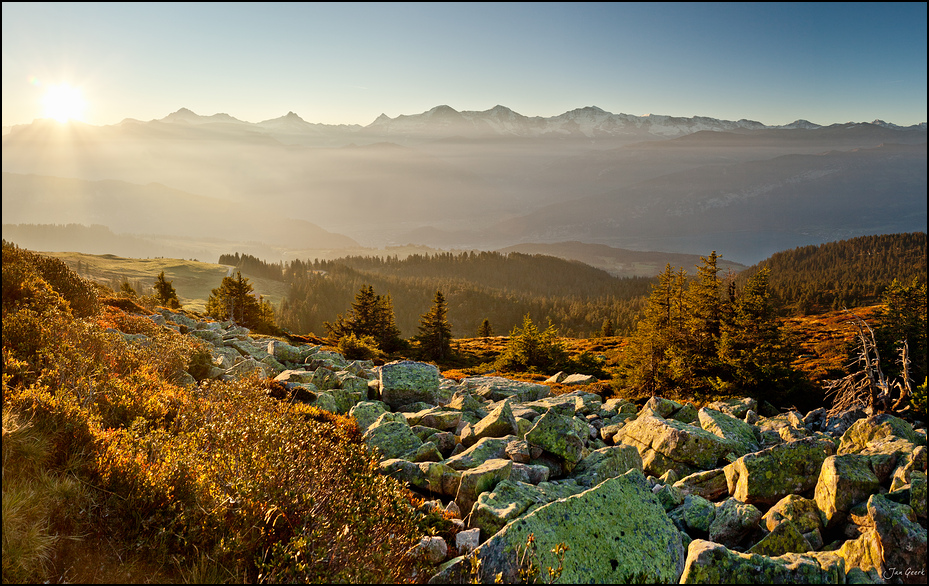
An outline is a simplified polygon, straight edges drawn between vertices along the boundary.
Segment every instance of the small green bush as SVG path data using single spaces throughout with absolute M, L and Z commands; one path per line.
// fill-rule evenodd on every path
M 357 337 L 354 333 L 350 333 L 339 339 L 337 347 L 339 352 L 346 358 L 352 360 L 372 360 L 384 358 L 386 355 L 379 348 L 376 340 L 371 336 L 363 336 Z

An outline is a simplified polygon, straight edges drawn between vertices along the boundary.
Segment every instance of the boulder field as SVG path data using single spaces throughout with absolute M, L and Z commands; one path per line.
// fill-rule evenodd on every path
M 309 345 L 295 346 L 276 340 L 259 342 L 245 329 L 230 323 L 200 322 L 164 309 L 155 322 L 205 340 L 214 360 L 208 378 L 237 377 L 256 371 L 285 385 L 295 399 L 355 418 L 383 473 L 401 480 L 455 518 L 455 544 L 429 536 L 415 549 L 440 567 L 430 583 L 519 581 L 528 564 L 527 542 L 536 554 L 532 559 L 546 581 L 548 568 L 556 568 L 555 581 L 566 583 L 926 583 L 926 429 L 888 414 L 870 415 L 861 410 L 782 413 L 751 398 L 715 402 L 701 408 L 654 396 L 641 408 L 620 398 L 605 400 L 583 388 L 554 397 L 549 386 L 488 375 L 446 380 L 432 364 L 401 360 L 378 367 Z M 184 372 L 181 381 L 196 383 Z M 589 378 L 574 377 L 582 386 Z

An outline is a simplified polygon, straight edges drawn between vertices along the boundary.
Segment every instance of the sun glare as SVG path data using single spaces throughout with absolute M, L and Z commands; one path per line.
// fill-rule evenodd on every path
M 62 123 L 71 120 L 81 120 L 85 106 L 85 102 L 79 89 L 71 87 L 67 85 L 58 85 L 49 87 L 42 101 L 44 108 L 44 116 L 48 118 L 53 118 Z

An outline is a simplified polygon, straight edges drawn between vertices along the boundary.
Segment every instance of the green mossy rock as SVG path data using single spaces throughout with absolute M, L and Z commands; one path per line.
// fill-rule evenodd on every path
M 664 419 L 648 415 L 640 415 L 637 419 L 626 424 L 622 431 L 622 442 L 636 447 L 642 458 L 645 473 L 659 477 L 672 468 L 681 478 L 697 471 L 716 468 L 720 460 L 731 451 L 731 446 L 727 441 L 712 433 L 695 426 L 671 419 Z
M 795 583 L 818 584 L 838 584 L 845 582 L 845 570 L 844 561 L 834 554 L 788 554 L 778 557 L 772 557 L 756 554 L 734 552 L 720 544 L 699 539 L 693 541 L 689 546 L 684 570 L 680 580 L 680 584 L 776 584 Z
M 482 580 L 491 582 L 498 573 L 506 584 L 518 582 L 517 554 L 524 550 L 529 534 L 533 534 L 543 579 L 547 568 L 559 566 L 551 549 L 564 542 L 569 548 L 564 557 L 563 571 L 556 583 L 597 583 L 612 584 L 636 582 L 655 583 L 676 583 L 683 568 L 684 552 L 681 535 L 652 494 L 642 473 L 632 469 L 624 475 L 606 480 L 596 487 L 573 496 L 550 503 L 512 522 L 477 549 L 482 565 Z
M 836 456 L 829 456 L 824 462 L 815 488 L 814 499 L 821 513 L 823 524 L 828 530 L 845 521 L 848 512 L 854 505 L 866 501 L 870 495 L 880 491 L 880 481 L 871 468 L 870 459 L 866 456 L 855 454 L 847 454 Z
M 747 454 L 724 468 L 730 495 L 745 503 L 771 505 L 790 494 L 800 494 L 815 487 L 823 463 L 828 456 L 833 455 L 835 448 L 834 444 L 827 440 L 816 438 L 806 438 L 778 445 L 751 454 Z
M 546 452 L 555 456 L 563 461 L 567 470 L 571 471 L 583 457 L 584 445 L 582 439 L 578 436 L 572 419 L 558 414 L 551 409 L 536 420 L 534 425 L 526 434 L 525 439 L 530 445 L 539 447 Z

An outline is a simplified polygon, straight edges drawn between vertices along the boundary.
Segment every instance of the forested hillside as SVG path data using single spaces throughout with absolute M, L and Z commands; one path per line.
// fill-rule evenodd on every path
M 874 304 L 894 279 L 908 283 L 915 279 L 925 285 L 927 272 L 927 236 L 925 232 L 866 236 L 814 246 L 807 246 L 777 253 L 766 260 L 739 274 L 739 281 L 744 282 L 764 268 L 769 270 L 769 289 L 774 303 L 782 308 L 782 313 L 797 314 L 814 313 L 818 311 Z
M 295 332 L 324 332 L 323 323 L 346 311 L 358 290 L 365 285 L 371 285 L 378 294 L 391 296 L 398 326 L 405 337 L 415 333 L 421 315 L 428 310 L 437 290 L 442 291 L 448 304 L 448 317 L 455 337 L 472 337 L 486 318 L 497 335 L 506 335 L 528 314 L 538 323 L 552 322 L 563 335 L 584 337 L 600 331 L 604 321 L 611 320 L 618 333 L 631 331 L 652 279 L 641 277 L 621 279 L 583 264 L 540 255 L 481 253 L 414 255 L 404 260 L 367 257 L 350 257 L 333 261 L 292 261 L 282 272 L 291 288 L 279 315 L 279 325 Z

